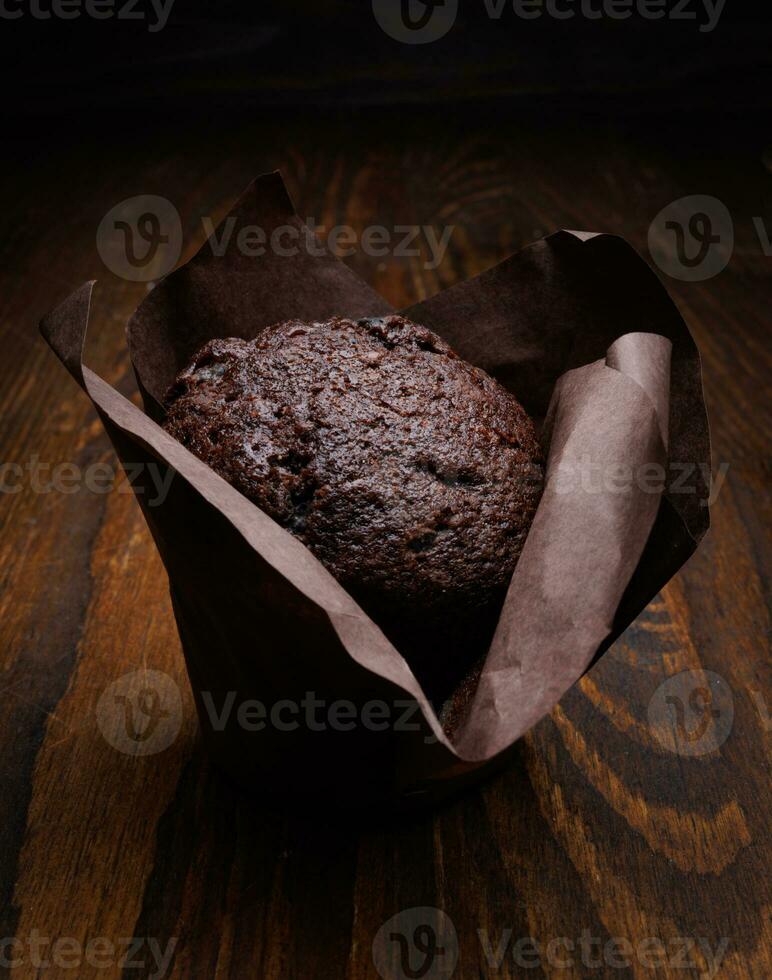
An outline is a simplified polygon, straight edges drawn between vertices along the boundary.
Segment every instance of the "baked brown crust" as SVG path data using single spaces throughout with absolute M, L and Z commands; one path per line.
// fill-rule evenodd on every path
M 485 650 L 539 499 L 542 456 L 532 422 L 515 398 L 483 371 L 468 364 L 434 333 L 398 315 L 355 321 L 337 317 L 325 323 L 284 322 L 264 330 L 255 340 L 217 339 L 205 344 L 167 393 L 165 429 L 309 547 L 402 651 L 424 684 L 437 694 Z

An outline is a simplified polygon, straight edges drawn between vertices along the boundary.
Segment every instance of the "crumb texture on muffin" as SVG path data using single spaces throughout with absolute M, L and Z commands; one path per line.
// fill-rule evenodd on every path
M 255 340 L 221 339 L 208 342 L 180 374 L 166 396 L 166 430 L 310 548 L 410 659 L 406 646 L 416 646 L 415 659 L 459 661 L 467 655 L 458 648 L 487 643 L 538 502 L 541 455 L 532 422 L 514 397 L 485 373 L 465 362 L 436 334 L 398 315 L 354 321 L 338 317 L 323 323 L 284 322 L 264 330 Z

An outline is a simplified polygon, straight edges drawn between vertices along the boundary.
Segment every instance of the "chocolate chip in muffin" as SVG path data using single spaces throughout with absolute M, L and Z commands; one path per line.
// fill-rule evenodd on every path
M 542 456 L 532 422 L 515 398 L 484 372 L 462 360 L 439 336 L 402 316 L 354 320 L 336 317 L 326 322 L 289 321 L 266 329 L 255 340 L 218 339 L 208 342 L 179 375 L 167 395 L 164 428 L 302 542 L 323 562 L 407 658 L 426 691 L 436 699 L 442 699 L 487 650 L 511 576 L 539 501 Z

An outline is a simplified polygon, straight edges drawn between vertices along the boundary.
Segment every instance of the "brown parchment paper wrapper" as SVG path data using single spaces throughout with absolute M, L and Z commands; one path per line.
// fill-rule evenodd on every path
M 193 259 L 158 284 L 132 317 L 126 335 L 145 406 L 144 413 L 81 363 L 92 283 L 86 284 L 44 319 L 40 328 L 53 349 L 93 402 L 124 465 L 130 463 L 135 491 L 168 573 L 171 597 L 204 736 L 215 757 L 236 778 L 262 796 L 320 794 L 328 801 L 402 803 L 437 799 L 505 761 L 516 740 L 550 710 L 686 560 L 708 527 L 709 440 L 697 350 L 687 329 L 656 277 L 624 241 L 610 236 L 558 231 L 487 271 L 403 312 L 441 334 L 462 356 L 499 379 L 540 423 L 547 457 L 544 493 L 510 587 L 478 684 L 469 679 L 456 694 L 452 735 L 447 736 L 405 660 L 343 588 L 304 546 L 160 428 L 162 396 L 177 372 L 208 338 L 229 336 L 252 337 L 277 320 L 381 315 L 391 311 L 388 303 L 318 243 L 289 255 L 244 256 L 235 245 L 240 227 L 257 224 L 267 235 L 287 224 L 310 236 L 296 214 L 278 173 L 256 179 L 232 209 L 230 247 L 219 257 L 207 243 Z M 269 707 L 284 703 L 281 723 L 249 731 L 240 723 L 237 707 L 252 698 Z M 636 476 L 646 467 L 678 464 L 680 487 L 657 492 Z M 156 504 L 146 465 L 171 466 L 175 472 L 168 495 Z M 636 478 L 586 483 L 582 474 L 635 473 Z M 391 724 L 367 711 L 373 702 L 389 706 Z M 356 707 L 354 724 L 344 709 L 328 722 L 340 701 Z M 308 696 L 325 707 L 309 716 Z

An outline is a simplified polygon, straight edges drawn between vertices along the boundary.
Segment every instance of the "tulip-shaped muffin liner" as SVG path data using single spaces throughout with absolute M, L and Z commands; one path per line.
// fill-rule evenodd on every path
M 137 407 L 81 363 L 93 283 L 86 284 L 45 318 L 40 328 L 53 350 L 91 399 L 128 474 L 168 574 L 171 598 L 204 737 L 214 757 L 233 776 L 263 797 L 314 796 L 348 806 L 380 800 L 397 806 L 440 798 L 506 761 L 514 742 L 546 714 L 643 609 L 695 549 L 708 526 L 710 448 L 698 352 L 683 321 L 658 280 L 631 247 L 618 237 L 561 231 L 535 243 L 488 271 L 401 312 L 444 337 L 460 355 L 498 379 L 538 421 L 546 459 L 543 494 L 481 669 L 463 680 L 441 720 L 398 650 L 307 548 L 162 429 L 164 392 L 197 349 L 213 337 L 252 338 L 279 320 L 377 316 L 393 312 L 387 302 L 315 240 L 297 216 L 278 173 L 256 179 L 215 234 L 188 263 L 158 283 L 129 321 L 127 342 L 146 410 Z M 239 230 L 258 226 L 268 242 L 288 228 L 309 247 L 256 250 L 239 249 Z M 160 501 L 151 491 L 149 464 L 173 469 L 168 492 Z

